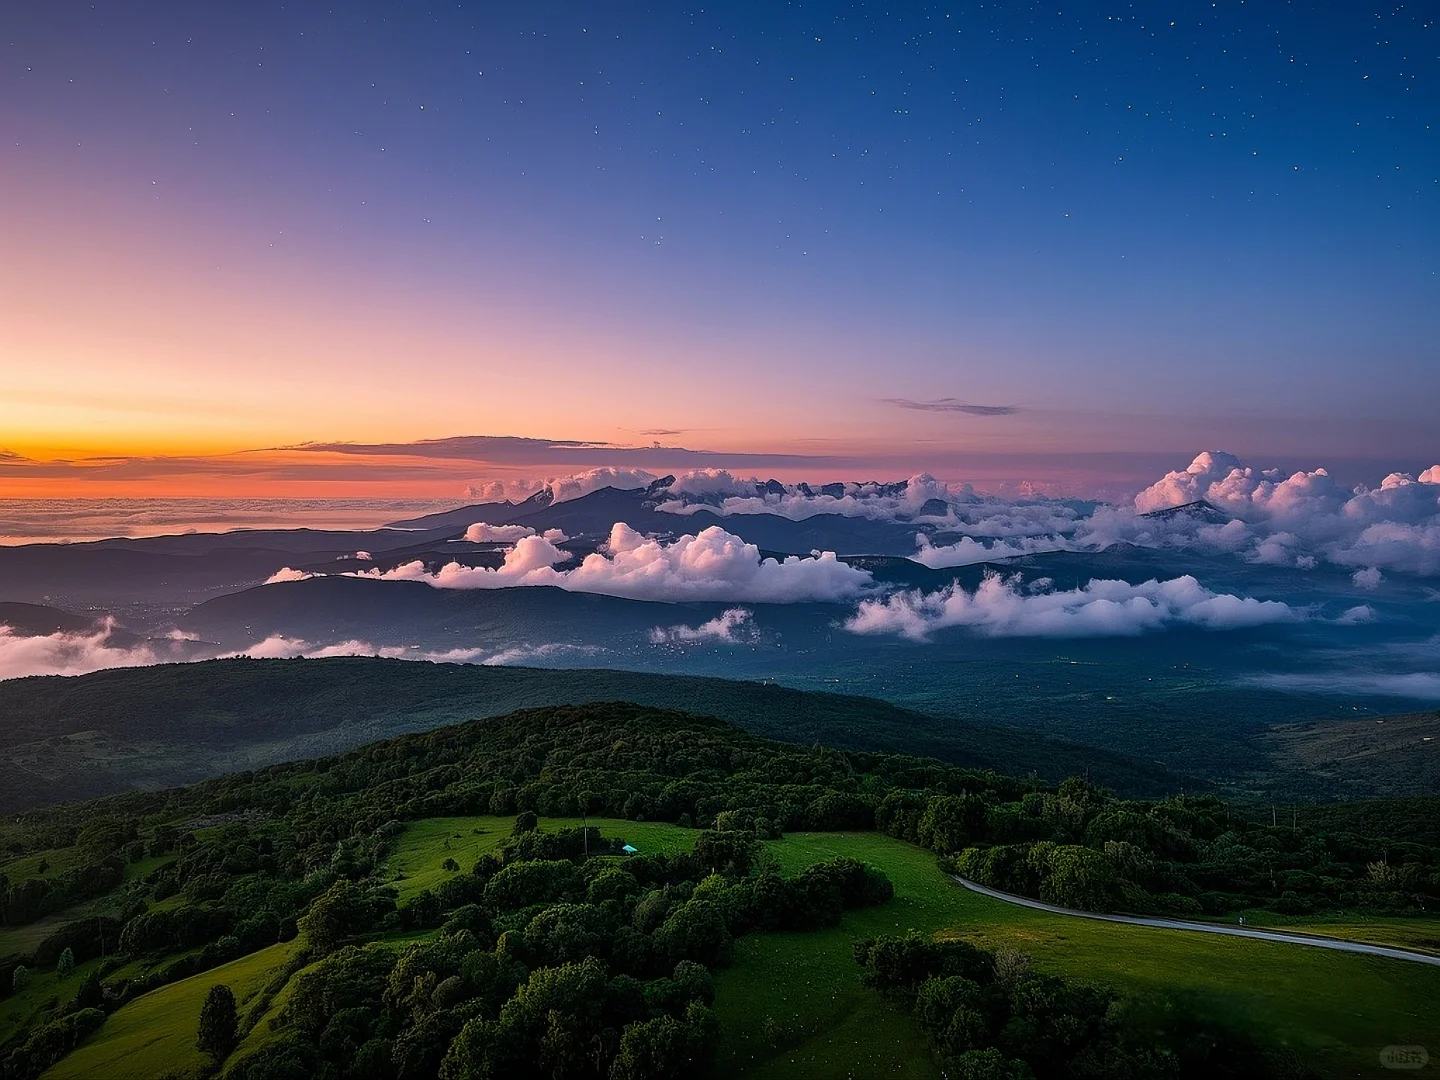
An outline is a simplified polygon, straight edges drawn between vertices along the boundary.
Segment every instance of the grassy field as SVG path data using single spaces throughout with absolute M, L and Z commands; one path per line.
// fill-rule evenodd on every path
M 84 853 L 77 847 L 71 847 L 39 851 L 0 864 L 0 872 L 13 881 L 21 881 L 32 878 L 51 878 L 82 865 L 84 861 Z
M 1266 912 L 1255 912 L 1246 914 L 1246 925 L 1290 930 L 1301 933 L 1340 938 L 1368 943 L 1401 947 L 1417 951 L 1440 955 L 1440 918 L 1429 919 L 1394 917 L 1369 918 L 1362 915 L 1286 917 Z
M 849 914 L 838 928 L 812 933 L 753 934 L 738 941 L 734 966 L 717 974 L 717 1009 L 722 1029 L 717 1075 L 752 1078 L 869 1076 L 927 1080 L 940 1076 L 913 1019 L 861 987 L 850 946 L 862 937 L 911 931 L 962 937 L 988 947 L 1009 946 L 1029 952 L 1041 969 L 1120 987 L 1184 994 L 1193 1008 L 1253 1033 L 1266 1044 L 1291 1047 L 1329 1078 L 1379 1076 L 1378 1050 L 1392 1043 L 1440 1046 L 1440 969 L 1294 946 L 1079 920 L 1025 909 L 968 893 L 941 874 L 931 853 L 873 833 L 800 833 L 767 844 L 767 851 L 787 874 L 832 857 L 849 856 L 883 869 L 897 887 L 891 904 Z M 224 981 L 236 992 L 242 1017 L 253 1007 L 260 1021 L 236 1054 L 247 1054 L 263 1042 L 289 991 L 288 985 L 267 1002 L 260 995 L 293 954 L 294 943 L 276 946 L 146 995 L 116 1012 L 90 1041 L 46 1075 L 52 1078 L 189 1076 L 205 1063 L 192 1043 L 201 1002 L 211 986 Z M 403 900 L 450 876 L 440 865 L 453 857 L 466 873 L 475 860 L 510 834 L 514 819 L 484 816 L 434 819 L 411 824 L 398 840 L 387 868 Z M 607 836 L 621 836 L 644 852 L 687 850 L 698 833 L 666 824 L 591 819 Z M 1389 920 L 1330 925 L 1333 933 L 1389 939 L 1428 932 L 1422 920 Z M 40 974 L 22 999 L 7 999 L 0 1025 L 56 996 L 53 974 Z M 579 822 L 542 819 L 542 828 L 562 828 Z M 1302 929 L 1320 933 L 1327 924 L 1309 923 Z
M 12 954 L 27 954 L 33 951 L 46 937 L 66 924 L 86 916 L 97 902 L 93 901 L 86 904 L 75 906 L 25 925 L 0 927 L 0 956 L 8 956 Z
M 466 874 L 481 855 L 496 850 L 513 829 L 514 817 L 475 816 L 428 819 L 410 824 L 398 839 L 386 869 L 402 903 L 427 888 L 432 888 L 454 873 L 441 868 L 446 858 L 454 858 Z M 591 818 L 589 824 L 600 828 L 606 838 L 622 838 L 645 853 L 689 850 L 697 833 L 670 824 L 628 821 L 623 819 Z M 540 828 L 549 831 L 581 825 L 579 820 L 540 818 Z
M 932 854 L 875 833 L 833 834 L 797 833 L 766 846 L 786 874 L 835 856 L 848 855 L 884 869 L 896 885 L 896 900 L 882 908 L 850 914 L 840 928 L 819 933 L 749 935 L 737 944 L 735 966 L 719 974 L 717 1004 L 723 1028 L 719 1074 L 753 1077 L 846 1076 L 938 1077 L 915 1021 L 861 987 L 849 947 L 861 937 L 912 930 L 960 936 L 990 947 L 1009 946 L 1031 953 L 1044 970 L 1138 990 L 1166 990 L 1192 996 L 1196 1006 L 1269 1042 L 1292 1047 L 1331 1077 L 1373 1076 L 1380 1047 L 1394 1043 L 1440 1044 L 1440 1020 L 1426 1004 L 1440 999 L 1440 970 L 1378 959 L 1283 945 L 1083 921 L 1024 909 L 968 893 L 939 873 Z M 405 876 L 395 883 L 404 899 L 444 879 L 443 860 L 453 856 L 465 871 L 479 855 L 498 846 L 514 825 L 512 818 L 464 817 L 414 822 L 398 840 L 389 868 Z M 1330 924 L 1292 919 L 1295 929 L 1387 943 L 1434 946 L 1435 925 L 1424 920 L 1385 919 Z M 687 850 L 696 834 L 672 825 L 591 818 L 606 836 L 621 836 L 645 852 Z M 541 828 L 562 828 L 579 822 L 542 819 Z
M 717 976 L 717 1008 L 723 1025 L 719 1073 L 753 1077 L 842 1076 L 852 1072 L 901 1077 L 938 1077 L 909 1018 L 886 1015 L 886 1007 L 861 987 L 849 947 L 861 937 L 911 930 L 962 937 L 987 947 L 1010 946 L 1030 953 L 1041 969 L 1125 988 L 1168 991 L 1189 996 L 1197 1009 L 1257 1034 L 1268 1044 L 1292 1047 L 1327 1077 L 1377 1076 L 1379 1048 L 1394 1043 L 1440 1046 L 1440 1019 L 1432 1005 L 1440 999 L 1440 969 L 1303 947 L 1126 926 L 1049 915 L 968 893 L 941 875 L 930 853 L 878 835 L 868 834 L 795 834 L 768 846 L 787 872 L 843 854 L 885 869 L 896 886 L 896 900 L 883 908 L 850 913 L 840 928 L 817 933 L 751 935 L 737 942 L 735 965 Z
M 246 1006 L 291 956 L 297 945 L 293 942 L 276 945 L 181 981 L 160 988 L 133 1001 L 110 1016 L 97 1034 L 45 1074 L 47 1080 L 157 1080 L 162 1077 L 191 1077 L 201 1074 L 209 1061 L 195 1046 L 198 1019 L 205 996 L 212 986 L 223 983 L 231 987 L 243 1016 Z

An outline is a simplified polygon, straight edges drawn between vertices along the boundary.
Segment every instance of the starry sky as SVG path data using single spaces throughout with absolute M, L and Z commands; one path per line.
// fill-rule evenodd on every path
M 612 461 L 663 467 L 702 449 L 715 464 L 815 479 L 929 470 L 945 478 L 1129 480 L 1210 447 L 1298 466 L 1423 468 L 1440 448 L 1440 27 L 1434 5 L 1273 2 L 1135 3 L 444 3 L 0 1 L 0 371 L 0 494 L 209 492 L 455 495 L 457 479 Z M 576 447 L 569 455 L 437 462 L 420 440 L 500 435 Z M 391 446 L 381 469 L 363 457 L 283 448 L 353 442 Z

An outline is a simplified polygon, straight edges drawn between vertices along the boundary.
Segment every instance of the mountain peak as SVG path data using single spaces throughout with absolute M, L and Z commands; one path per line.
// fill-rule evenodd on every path
M 1140 515 L 1141 518 L 1160 520 L 1172 520 L 1178 518 L 1186 518 L 1212 522 L 1218 524 L 1228 523 L 1232 517 L 1205 499 L 1200 499 L 1176 506 L 1148 512 Z

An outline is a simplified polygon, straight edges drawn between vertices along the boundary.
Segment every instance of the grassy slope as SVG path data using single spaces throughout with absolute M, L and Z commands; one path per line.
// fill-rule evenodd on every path
M 910 931 L 959 935 L 988 947 L 1009 946 L 1030 952 L 1041 969 L 1118 986 L 1192 995 L 1195 1007 L 1255 1032 L 1266 1044 L 1291 1046 L 1329 1077 L 1373 1076 L 1378 1048 L 1394 1043 L 1440 1046 L 1440 1021 L 1430 1004 L 1440 999 L 1440 969 L 1299 947 L 1083 921 L 1023 909 L 965 892 L 939 873 L 931 853 L 876 834 L 798 833 L 766 846 L 787 874 L 838 855 L 851 856 L 886 870 L 896 887 L 896 899 L 881 908 L 850 913 L 840 927 L 814 933 L 752 934 L 737 942 L 735 964 L 717 975 L 717 1010 L 723 1027 L 717 1075 L 758 1078 L 868 1076 L 930 1079 L 939 1076 L 915 1021 L 860 986 L 850 947 L 857 938 Z M 244 1007 L 291 955 L 281 945 L 148 994 L 115 1013 L 96 1036 L 47 1075 L 56 1078 L 155 1076 L 168 1069 L 192 1070 L 203 1063 L 192 1044 L 201 1001 L 212 984 L 228 982 Z M 403 899 L 446 878 L 442 862 L 453 856 L 465 872 L 479 855 L 498 846 L 514 824 L 510 817 L 461 817 L 413 822 L 399 839 L 389 865 Z M 608 836 L 622 836 L 645 852 L 688 849 L 697 833 L 667 824 L 591 819 Z M 1370 927 L 1371 936 L 1420 927 L 1420 920 L 1380 920 Z M 262 1044 L 269 1029 L 263 1018 L 237 1054 Z M 264 1015 L 275 1016 L 286 998 L 283 989 Z M 542 819 L 542 828 L 560 828 L 578 821 Z
M 880 909 L 850 914 L 840 928 L 819 933 L 750 935 L 738 942 L 735 967 L 720 973 L 718 1006 L 724 1029 L 719 1074 L 760 1077 L 869 1075 L 919 1078 L 938 1076 L 914 1021 L 861 988 L 849 945 L 860 937 L 913 930 L 957 933 L 987 946 L 1009 945 L 1032 953 L 1044 969 L 1119 986 L 1189 992 L 1216 1015 L 1243 1026 L 1253 1021 L 1265 1039 L 1294 1047 L 1335 1076 L 1363 1075 L 1380 1047 L 1394 1042 L 1440 1043 L 1440 1018 L 1425 1015 L 1424 1002 L 1440 999 L 1440 971 L 1388 961 L 1289 946 L 1079 921 L 1014 907 L 964 892 L 940 874 L 930 853 L 877 834 L 797 834 L 766 846 L 787 873 L 840 854 L 884 868 L 898 887 L 896 901 Z M 406 876 L 396 884 L 405 898 L 445 878 L 441 862 L 453 856 L 465 871 L 482 852 L 496 848 L 512 826 L 511 818 L 469 817 L 418 821 L 399 840 L 389 865 Z M 684 850 L 696 834 L 669 824 L 591 819 L 608 836 L 622 836 L 643 851 Z M 1330 928 L 1330 933 L 1365 940 L 1416 943 L 1436 929 L 1422 920 L 1389 919 Z M 542 819 L 542 828 L 558 828 L 578 822 Z M 1305 932 L 1326 933 L 1326 924 L 1311 923 Z
M 1247 925 L 1285 929 L 1300 933 L 1339 938 L 1375 944 L 1396 946 L 1440 955 L 1440 919 L 1393 917 L 1368 917 L 1362 914 L 1353 914 L 1288 917 L 1269 912 L 1255 911 L 1246 915 Z
M 208 1060 L 194 1045 L 202 1002 L 212 986 L 223 983 L 231 987 L 241 1011 L 298 946 L 293 942 L 276 945 L 181 981 L 160 988 L 133 1001 L 108 1018 L 100 1032 L 44 1075 L 51 1080 L 92 1080 L 97 1077 L 115 1080 L 153 1080 L 165 1076 L 196 1076 L 204 1069 Z
M 195 1076 L 206 1062 L 193 1045 L 200 1007 L 211 985 L 224 982 L 235 992 L 242 1019 L 253 999 L 293 954 L 294 942 L 272 947 L 144 995 L 116 1012 L 95 1036 L 46 1075 L 50 1078 L 153 1078 L 170 1071 L 180 1076 Z M 454 857 L 465 873 L 480 855 L 496 848 L 513 829 L 513 817 L 433 818 L 410 824 L 398 841 L 388 865 L 402 901 L 452 875 L 441 867 L 445 859 Z M 689 850 L 696 832 L 669 825 L 596 818 L 590 822 L 601 827 L 606 836 L 622 836 L 644 851 Z M 12 1012 L 17 1022 L 56 995 L 53 972 L 39 975 L 23 997 L 4 999 L 0 1021 L 8 1021 Z M 234 1052 L 244 1056 L 262 1045 L 269 1033 L 268 1020 L 279 1015 L 294 979 L 273 998 L 251 1033 Z M 558 829 L 579 821 L 541 819 L 541 828 Z M 78 986 L 79 976 L 72 976 L 70 985 Z
M 31 878 L 53 878 L 84 863 L 84 852 L 77 846 L 65 848 L 46 850 L 15 858 L 0 864 L 0 872 L 14 881 L 21 881 Z M 41 864 L 47 867 L 41 872 Z
M 718 976 L 718 1006 L 724 1031 L 719 1072 L 753 1076 L 842 1075 L 858 1061 L 894 1063 L 885 1076 L 937 1076 L 915 1047 L 913 1027 L 883 1016 L 884 1005 L 860 987 L 849 945 L 860 937 L 913 930 L 954 934 L 990 947 L 1006 945 L 1031 953 L 1042 969 L 1123 987 L 1191 993 L 1198 1008 L 1259 1033 L 1265 1042 L 1293 1047 L 1327 1075 L 1340 1077 L 1373 1075 L 1379 1048 L 1394 1043 L 1440 1044 L 1440 1019 L 1430 1004 L 1440 999 L 1440 969 L 1286 945 L 1131 927 L 1052 916 L 966 893 L 941 876 L 931 854 L 875 834 L 796 834 L 769 846 L 786 870 L 843 854 L 883 867 L 896 885 L 896 900 L 886 907 L 849 914 L 840 928 L 813 934 L 755 934 L 738 942 L 735 965 Z M 788 1034 L 777 1046 L 765 1018 L 769 1016 Z

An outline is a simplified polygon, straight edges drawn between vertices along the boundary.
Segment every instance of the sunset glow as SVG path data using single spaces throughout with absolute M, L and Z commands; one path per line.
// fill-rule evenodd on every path
M 559 459 L 387 457 L 385 461 L 267 450 L 316 441 L 391 443 L 479 435 L 707 450 L 763 474 L 816 479 L 929 471 L 953 480 L 1112 487 L 1141 483 L 1159 464 L 1212 444 L 1306 465 L 1421 468 L 1433 449 L 1440 236 L 1432 86 L 1390 73 L 1401 60 L 1351 69 L 1347 48 L 1293 14 L 1273 28 L 1310 62 L 1229 59 L 1228 47 L 1266 29 L 1261 14 L 1229 13 L 1217 24 L 1118 27 L 1103 70 L 1087 69 L 1059 47 L 1089 25 L 1064 14 L 1040 31 L 1046 62 L 1006 67 L 1030 47 L 982 11 L 838 17 L 828 29 L 795 12 L 732 19 L 463 9 L 416 22 L 396 46 L 385 11 L 297 9 L 258 17 L 167 4 L 127 14 L 62 2 L 15 12 L 0 77 L 0 180 L 10 208 L 0 233 L 0 449 L 0 496 L 174 494 L 458 496 L 468 482 L 613 463 L 603 447 Z M 1223 86 L 1173 87 L 1171 63 L 1194 53 L 1223 67 Z M 625 461 L 671 469 L 665 454 Z

